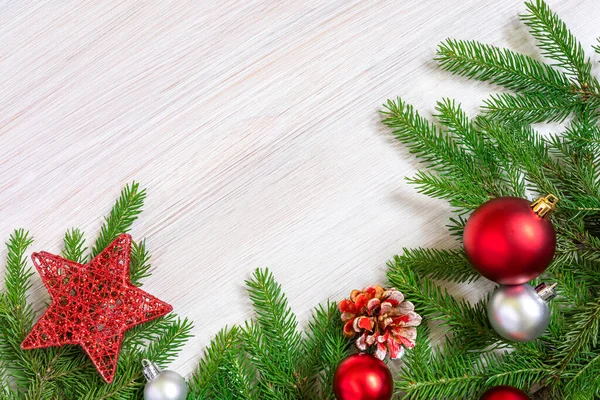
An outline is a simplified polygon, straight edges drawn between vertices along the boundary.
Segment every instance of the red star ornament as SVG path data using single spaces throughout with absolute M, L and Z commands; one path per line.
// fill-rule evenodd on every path
M 86 352 L 107 384 L 113 381 L 119 353 L 125 331 L 137 325 L 164 315 L 172 311 L 172 306 L 158 299 L 133 285 L 129 279 L 131 243 L 131 236 L 123 233 L 98 255 L 87 264 L 80 264 L 46 252 L 32 253 L 32 259 L 52 299 L 51 304 L 21 344 L 22 349 L 42 348 L 70 344 L 80 345 Z

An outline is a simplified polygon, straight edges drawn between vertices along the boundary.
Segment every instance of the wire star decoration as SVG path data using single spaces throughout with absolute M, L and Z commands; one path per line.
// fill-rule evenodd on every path
M 103 378 L 108 383 L 112 382 L 115 374 L 119 353 L 125 331 L 137 325 L 162 316 L 172 311 L 173 307 L 133 285 L 130 281 L 130 270 L 131 236 L 123 233 L 87 264 L 82 264 L 45 252 L 33 253 L 32 259 L 52 299 L 51 303 L 21 344 L 22 349 L 44 348 L 52 346 L 79 345 L 84 349 Z

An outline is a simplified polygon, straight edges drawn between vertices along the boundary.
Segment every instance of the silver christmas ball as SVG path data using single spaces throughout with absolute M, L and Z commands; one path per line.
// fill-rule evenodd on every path
M 488 318 L 495 331 L 501 336 L 512 341 L 527 342 L 540 337 L 548 327 L 550 320 L 550 311 L 547 302 L 554 294 L 553 290 L 554 286 L 547 287 L 543 283 L 535 289 L 526 283 L 522 285 L 500 286 L 492 295 L 487 307 Z
M 142 363 L 144 367 L 143 373 L 148 381 L 146 384 L 144 391 L 144 400 L 185 400 L 188 392 L 187 384 L 182 376 L 175 372 L 168 370 L 161 371 L 155 364 L 147 360 L 143 360 Z

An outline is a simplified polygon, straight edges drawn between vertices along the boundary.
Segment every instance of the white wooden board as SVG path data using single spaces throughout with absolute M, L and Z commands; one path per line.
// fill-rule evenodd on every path
M 481 40 L 539 56 L 517 15 L 525 9 L 520 0 L 280 1 L 116 1 L 0 0 L 0 238 L 5 241 L 15 227 L 27 228 L 36 239 L 32 250 L 59 251 L 65 229 L 80 226 L 92 242 L 102 221 L 122 187 L 135 179 L 149 190 L 145 211 L 132 230 L 135 239 L 147 238 L 155 270 L 143 288 L 174 305 L 176 312 L 195 321 L 194 336 L 172 368 L 188 375 L 213 335 L 226 324 L 240 323 L 252 315 L 243 284 L 255 268 L 268 266 L 283 286 L 303 326 L 317 303 L 345 297 L 351 289 L 385 281 L 386 261 L 407 246 L 455 247 L 445 227 L 451 209 L 444 203 L 420 195 L 402 179 L 414 173 L 418 164 L 381 124 L 378 111 L 385 100 L 400 95 L 428 115 L 439 98 L 454 97 L 472 113 L 494 87 L 451 76 L 437 68 L 432 59 L 438 42 L 449 37 Z M 599 33 L 600 4 L 595 0 L 549 1 L 588 48 Z M 40 313 L 47 295 L 36 275 L 31 299 Z M 492 287 L 486 283 L 457 290 L 473 300 Z

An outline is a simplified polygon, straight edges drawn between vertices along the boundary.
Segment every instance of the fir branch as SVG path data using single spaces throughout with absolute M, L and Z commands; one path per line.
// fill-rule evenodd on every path
M 297 371 L 296 365 L 301 353 L 301 337 L 297 330 L 296 317 L 288 306 L 287 300 L 279 285 L 268 270 L 257 269 L 254 273 L 252 279 L 246 282 L 247 288 L 256 313 L 256 321 L 247 323 L 242 333 L 244 340 L 244 347 L 260 374 L 259 384 L 264 397 L 276 399 L 283 398 L 295 398 L 302 395 L 306 387 Z
M 382 113 L 385 117 L 383 123 L 391 128 L 396 138 L 403 143 L 433 171 L 439 175 L 421 173 L 412 181 L 421 186 L 421 190 L 430 190 L 441 195 L 447 193 L 449 197 L 454 195 L 450 203 L 457 207 L 470 209 L 475 208 L 475 204 L 468 204 L 469 200 L 477 204 L 489 198 L 488 192 L 482 187 L 473 188 L 472 182 L 489 182 L 487 172 L 478 166 L 478 162 L 469 154 L 452 138 L 442 132 L 434 125 L 424 118 L 409 104 L 398 98 L 395 102 L 390 100 L 384 105 L 385 109 Z M 452 190 L 445 191 L 442 187 L 446 186 L 469 187 L 470 191 L 464 191 L 458 194 Z M 447 175 L 449 178 L 439 178 L 440 175 Z
M 481 276 L 472 266 L 466 257 L 464 250 L 447 250 L 418 248 L 414 249 L 408 249 L 404 248 L 402 255 L 397 258 L 396 265 L 402 265 L 403 268 L 408 268 L 415 274 L 421 276 L 427 276 L 432 279 L 456 282 L 466 282 L 471 283 L 477 281 Z
M 443 350 L 433 351 L 428 339 L 428 329 L 422 325 L 418 330 L 417 346 L 408 354 L 403 368 L 396 383 L 397 391 L 406 393 L 404 399 L 414 399 L 445 398 L 449 399 L 478 398 L 487 388 L 498 385 L 508 385 L 521 388 L 527 388 L 533 384 L 550 378 L 550 368 L 538 359 L 541 348 L 531 351 L 531 345 L 528 351 L 507 354 L 491 353 L 482 354 L 467 352 L 452 339 L 448 339 L 443 346 Z
M 225 328 L 219 332 L 204 351 L 204 355 L 199 364 L 189 379 L 188 384 L 192 397 L 196 399 L 209 399 L 217 396 L 213 388 L 219 371 L 232 349 L 239 345 L 239 341 L 238 328 L 235 326 L 230 329 Z
M 423 318 L 422 322 L 417 328 L 417 336 L 414 348 L 405 355 L 401 371 L 396 380 L 395 387 L 396 392 L 410 392 L 412 387 L 415 382 L 414 377 L 420 377 L 431 376 L 432 370 L 428 367 L 434 355 L 431 342 L 429 338 L 430 330 L 427 323 L 427 319 Z
M 567 93 L 571 91 L 571 83 L 566 75 L 528 56 L 504 49 L 474 41 L 448 39 L 439 45 L 436 59 L 442 68 L 455 74 L 478 80 L 491 82 L 512 90 L 526 92 L 538 91 L 546 94 Z
M 559 365 L 559 370 L 561 373 L 568 368 L 570 362 L 575 358 L 580 357 L 581 353 L 589 352 L 598 345 L 600 338 L 600 303 L 592 302 L 581 307 L 575 308 L 568 318 L 567 326 L 571 327 L 566 334 L 564 340 L 559 347 L 555 355 Z
M 573 259 L 580 258 L 586 259 L 586 261 L 594 263 L 600 263 L 600 239 L 582 230 L 565 230 L 563 233 L 568 241 L 562 240 L 561 253 L 571 255 Z
M 586 159 L 593 162 L 597 162 L 600 155 L 600 128 L 598 125 L 598 105 L 595 109 L 592 105 L 586 104 L 586 106 L 582 107 L 576 118 L 569 124 L 566 130 L 562 135 L 566 143 L 566 149 L 571 151 L 564 154 L 568 160 L 577 160 Z
M 474 128 L 472 123 L 459 104 L 456 103 L 454 99 L 444 98 L 436 104 L 434 117 L 438 119 L 441 124 L 447 128 L 447 132 L 461 145 L 473 154 L 479 154 L 484 153 L 487 157 L 482 157 L 487 166 L 493 166 L 493 162 L 494 158 L 486 145 L 485 138 L 479 134 Z
M 111 384 L 106 384 L 98 378 L 97 374 L 91 376 L 87 379 L 82 379 L 77 381 L 79 385 L 76 385 L 73 390 L 76 394 L 78 399 L 89 400 L 127 400 L 139 398 L 143 389 L 145 383 L 141 371 L 142 366 L 140 361 L 137 365 L 130 361 L 125 362 L 121 356 L 118 363 L 117 368 L 118 372 Z
M 80 263 L 85 263 L 87 258 L 85 255 L 87 248 L 85 244 L 84 233 L 80 229 L 74 228 L 65 233 L 63 241 L 63 247 L 62 256 L 67 259 Z
M 414 177 L 407 178 L 408 182 L 415 185 L 419 193 L 432 197 L 446 200 L 459 211 L 461 215 L 476 208 L 478 204 L 484 202 L 488 197 L 482 193 L 474 192 L 471 187 L 453 177 L 448 177 L 442 176 L 426 171 L 417 171 Z
M 215 391 L 216 395 L 215 399 L 232 400 L 250 400 L 259 398 L 253 385 L 254 370 L 248 359 L 241 357 L 236 358 L 230 358 L 226 359 L 222 369 L 226 372 L 220 374 L 216 376 Z
M 463 232 L 466 225 L 466 219 L 461 215 L 457 215 L 459 216 L 449 218 L 450 223 L 447 226 L 451 235 L 455 237 L 458 241 L 462 243 Z
M 498 196 L 518 195 L 521 191 L 521 181 L 510 176 L 513 172 L 506 156 L 495 149 L 489 139 L 479 131 L 459 105 L 452 99 L 446 98 L 437 103 L 435 116 L 447 129 L 447 133 L 473 156 L 472 160 L 475 164 L 476 169 L 482 173 L 484 180 L 480 181 L 486 192 Z M 472 181 L 461 188 L 464 190 L 472 190 Z
M 255 387 L 253 383 L 256 379 L 255 372 L 244 356 L 238 327 L 234 326 L 230 329 L 226 328 L 220 331 L 205 350 L 203 358 L 194 372 L 188 382 L 191 397 L 197 400 L 220 399 L 234 399 L 247 400 L 258 399 Z
M 539 47 L 543 50 L 543 55 L 557 62 L 557 66 L 565 69 L 567 73 L 575 77 L 582 87 L 587 87 L 591 82 L 591 63 L 585 56 L 583 49 L 581 45 L 569 30 L 566 25 L 550 8 L 544 0 L 535 0 L 525 2 L 528 13 L 521 16 L 521 20 L 528 26 L 532 35 L 537 39 Z
M 402 258 L 397 256 L 388 263 L 389 270 L 387 276 L 390 285 L 396 288 L 415 304 L 415 308 L 429 320 L 439 320 L 454 333 L 455 344 L 470 350 L 482 351 L 490 346 L 504 347 L 509 344 L 496 334 L 489 323 L 485 307 L 487 300 L 472 305 L 463 300 L 457 300 L 437 285 L 429 278 L 424 276 L 418 277 L 409 265 L 405 264 Z
M 140 213 L 145 199 L 146 193 L 145 189 L 140 190 L 138 183 L 134 182 L 130 185 L 128 185 L 122 190 L 120 198 L 116 202 L 101 228 L 99 236 L 92 250 L 92 256 L 96 256 L 114 240 L 119 234 L 128 232 L 132 224 Z
M 325 338 L 325 344 L 321 354 L 322 372 L 319 376 L 322 394 L 321 392 L 321 399 L 328 400 L 334 400 L 333 384 L 334 376 L 336 370 L 339 365 L 349 354 L 350 350 L 347 338 L 340 332 L 330 332 Z
M 403 393 L 406 400 L 435 399 L 450 399 L 475 398 L 477 393 L 485 379 L 474 367 L 478 357 L 475 353 L 469 353 L 455 347 L 454 342 L 447 340 L 442 351 L 434 352 L 430 350 L 430 344 L 426 337 L 428 330 L 418 327 L 417 345 L 406 357 L 405 365 L 395 383 L 396 391 Z
M 152 342 L 161 336 L 163 332 L 176 323 L 177 315 L 173 313 L 171 313 L 164 316 L 154 319 L 143 324 L 137 325 L 126 331 L 123 340 L 122 347 L 125 351 L 133 353 L 139 353 L 146 347 L 147 343 Z
M 567 198 L 559 188 L 565 178 L 565 174 L 561 166 L 551 156 L 545 139 L 537 132 L 529 126 L 510 121 L 504 122 L 480 115 L 476 120 L 476 126 L 481 132 L 492 140 L 499 151 L 508 156 L 518 171 L 525 173 L 525 178 L 529 183 L 529 189 L 536 193 L 544 194 L 552 193 L 563 200 Z M 561 207 L 566 203 L 562 202 Z
M 390 100 L 384 105 L 385 109 L 382 113 L 385 117 L 383 123 L 391 128 L 396 138 L 403 143 L 407 145 L 413 154 L 418 157 L 433 170 L 440 173 L 465 173 L 471 176 L 477 175 L 477 171 L 471 156 L 464 151 L 452 138 L 444 134 L 434 125 L 424 118 L 409 104 L 398 98 L 395 102 Z
M 146 350 L 141 352 L 141 358 L 145 358 L 153 361 L 162 367 L 164 367 L 173 361 L 183 346 L 191 336 L 191 331 L 194 325 L 186 318 L 177 318 L 174 322 L 164 327 L 161 332 L 152 339 Z
M 6 264 L 6 272 L 4 281 L 6 290 L 5 294 L 7 303 L 16 309 L 17 312 L 21 312 L 26 309 L 27 292 L 31 286 L 30 278 L 33 274 L 32 270 L 27 265 L 25 254 L 26 250 L 34 241 L 24 229 L 14 230 L 6 244 L 8 250 Z
M 31 355 L 20 348 L 20 344 L 32 325 L 34 316 L 31 306 L 27 304 L 27 292 L 31 286 L 32 269 L 26 263 L 25 253 L 33 241 L 27 232 L 21 229 L 13 232 L 6 244 L 8 250 L 6 264 L 6 270 L 4 282 L 6 290 L 2 293 L 0 311 L 0 368 L 10 375 L 17 389 L 26 388 L 31 380 L 35 378 L 37 370 Z
M 411 251 L 401 263 L 398 256 L 391 265 L 387 278 L 415 302 L 417 307 L 426 317 L 442 320 L 455 334 L 442 352 L 428 352 L 404 377 L 400 380 L 409 398 L 474 398 L 489 385 L 506 384 L 526 389 L 535 385 L 543 386 L 535 398 L 572 399 L 590 399 L 600 396 L 598 345 L 600 326 L 597 299 L 600 289 L 600 238 L 590 220 L 600 213 L 600 129 L 598 125 L 600 106 L 598 80 L 590 75 L 591 66 L 580 45 L 566 27 L 542 0 L 533 0 L 527 3 L 529 13 L 523 19 L 539 42 L 544 54 L 555 61 L 562 72 L 524 55 L 472 41 L 448 40 L 440 45 L 437 58 L 443 68 L 457 74 L 498 84 L 519 93 L 495 95 L 486 101 L 483 114 L 471 122 L 454 102 L 445 99 L 436 106 L 438 120 L 447 128 L 446 137 L 432 125 L 402 103 L 390 112 L 390 101 L 385 107 L 386 123 L 417 157 L 425 159 L 430 171 L 420 171 L 411 181 L 419 186 L 419 190 L 431 196 L 447 199 L 453 206 L 459 205 L 459 217 L 451 220 L 453 233 L 461 236 L 464 227 L 465 195 L 470 189 L 485 190 L 492 197 L 512 192 L 521 197 L 525 197 L 525 187 L 536 194 L 554 193 L 562 200 L 553 218 L 558 237 L 556 257 L 547 273 L 550 279 L 559 283 L 560 296 L 551 303 L 552 318 L 547 334 L 534 343 L 515 345 L 512 354 L 496 355 L 487 352 L 490 348 L 509 345 L 495 337 L 479 338 L 472 333 L 488 330 L 483 301 L 468 309 L 469 305 L 454 299 L 430 281 L 432 277 L 448 280 L 442 265 L 410 264 L 421 249 Z M 563 121 L 572 115 L 574 119 L 563 134 L 545 138 L 528 125 L 535 122 Z M 472 157 L 469 161 L 479 170 L 476 176 L 455 167 L 453 157 L 463 159 L 464 151 Z M 483 352 L 480 359 L 464 351 L 471 349 Z M 441 255 L 439 263 L 452 260 L 451 256 Z M 440 142 L 446 146 L 440 158 Z M 468 393 L 475 385 L 480 389 Z M 463 340 L 469 338 L 466 348 Z
M 271 347 L 271 343 L 265 340 L 260 327 L 256 322 L 251 321 L 246 323 L 242 331 L 242 335 L 244 346 L 244 351 L 248 354 L 250 361 L 255 367 L 259 375 L 258 382 L 259 397 L 274 400 L 281 398 L 293 398 L 300 397 L 295 385 L 295 372 L 291 366 L 286 361 L 281 359 L 281 355 L 277 353 Z
M 598 385 L 598 378 L 600 375 L 600 352 L 594 353 L 584 353 L 573 362 L 571 368 L 564 372 L 563 379 L 566 383 L 564 391 L 568 396 L 563 398 L 577 398 L 574 396 L 581 396 L 580 399 L 591 399 L 600 397 L 600 385 Z
M 142 286 L 142 280 L 150 276 L 151 263 L 149 263 L 150 259 L 150 253 L 146 249 L 146 241 L 142 240 L 141 242 L 132 242 L 131 260 L 130 267 L 130 281 L 136 286 Z
M 389 100 L 384 106 L 382 113 L 385 117 L 383 123 L 392 129 L 393 133 L 397 139 L 406 144 L 413 154 L 422 159 L 424 163 L 438 168 L 438 172 L 446 172 L 451 171 L 453 164 L 453 158 L 455 154 L 462 154 L 461 149 L 457 146 L 455 142 L 438 130 L 438 128 L 423 117 L 409 104 L 405 102 L 399 97 L 395 101 Z M 468 170 L 472 168 L 467 164 L 459 166 Z
M 515 94 L 504 93 L 493 95 L 488 99 L 484 101 L 483 111 L 489 117 L 501 120 L 512 120 L 528 124 L 542 122 L 562 122 L 576 110 L 580 103 L 574 98 L 567 98 L 557 95 L 551 95 L 534 92 L 525 92 L 527 93 Z
M 486 379 L 486 388 L 501 385 L 507 385 L 523 389 L 526 391 L 532 386 L 541 382 L 545 382 L 552 378 L 550 366 L 547 365 L 534 354 L 530 355 L 525 355 L 521 353 L 512 353 L 503 355 L 502 359 L 494 359 L 495 362 L 487 364 L 482 372 Z
M 343 335 L 343 324 L 340 317 L 340 313 L 335 303 L 328 302 L 325 306 L 321 305 L 314 310 L 312 318 L 309 322 L 308 334 L 302 344 L 302 352 L 303 356 L 299 368 L 299 373 L 307 379 L 305 386 L 307 388 L 304 394 L 304 398 L 333 399 L 332 385 L 334 372 L 339 364 L 349 353 L 350 341 Z M 317 381 L 323 392 L 319 396 L 317 392 Z
M 297 322 L 295 316 L 289 307 L 285 296 L 280 285 L 276 282 L 273 276 L 268 269 L 256 269 L 251 280 L 246 281 L 248 292 L 256 313 L 256 320 L 261 328 L 266 339 L 270 341 L 280 341 L 276 345 L 282 348 L 282 355 L 287 353 L 289 360 L 294 360 L 297 353 L 292 352 L 298 347 L 300 340 L 300 335 L 297 331 Z
M 562 268 L 562 263 L 555 261 L 549 268 L 552 272 L 554 269 L 556 279 L 560 288 L 560 293 L 561 297 L 565 299 L 565 305 L 569 307 L 576 306 L 582 306 L 592 300 L 592 297 L 587 285 L 582 285 L 581 283 L 584 277 L 580 269 L 572 264 L 571 263 L 568 269 Z M 557 302 L 562 302 L 560 297 L 554 301 Z M 560 271 L 555 271 L 555 270 L 560 268 Z
M 600 44 L 597 45 L 592 46 L 592 47 L 598 55 L 599 53 L 600 55 Z M 600 38 L 597 38 L 597 41 L 600 43 Z
M 591 215 L 585 217 L 584 220 L 584 229 L 590 233 L 592 235 L 600 238 L 600 211 L 596 213 L 592 213 Z
M 579 146 L 573 146 L 573 140 L 565 137 L 559 137 L 554 135 L 550 137 L 550 149 L 555 156 L 560 156 L 563 161 L 562 167 L 564 172 L 564 178 L 561 183 L 569 192 L 574 201 L 585 207 L 594 208 L 600 206 L 598 198 L 600 194 L 600 182 L 599 177 L 600 171 L 594 163 L 595 160 L 589 157 L 585 157 L 586 150 Z

